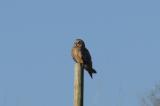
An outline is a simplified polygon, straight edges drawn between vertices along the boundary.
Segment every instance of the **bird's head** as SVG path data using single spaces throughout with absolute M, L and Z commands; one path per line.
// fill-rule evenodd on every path
M 83 48 L 85 48 L 85 44 L 83 40 L 81 39 L 76 39 L 74 43 L 74 47 Z

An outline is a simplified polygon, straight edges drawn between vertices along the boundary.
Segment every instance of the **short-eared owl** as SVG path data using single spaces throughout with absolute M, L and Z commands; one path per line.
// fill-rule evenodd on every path
M 85 70 L 88 71 L 88 72 L 90 75 L 92 79 L 92 74 L 97 72 L 92 68 L 92 61 L 91 56 L 88 50 L 85 46 L 85 45 L 84 41 L 80 39 L 76 39 L 74 43 L 74 45 L 72 49 L 72 56 L 75 62 L 82 64 Z

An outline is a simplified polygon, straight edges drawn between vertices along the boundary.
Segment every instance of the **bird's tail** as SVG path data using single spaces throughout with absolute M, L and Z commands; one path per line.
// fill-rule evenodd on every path
M 84 67 L 88 72 L 92 79 L 92 74 L 98 73 L 96 71 L 96 70 L 91 67 L 87 65 L 84 65 Z
M 91 68 L 92 69 L 87 70 L 89 74 L 91 77 L 92 78 L 93 78 L 92 75 L 93 74 L 97 73 L 95 69 Z

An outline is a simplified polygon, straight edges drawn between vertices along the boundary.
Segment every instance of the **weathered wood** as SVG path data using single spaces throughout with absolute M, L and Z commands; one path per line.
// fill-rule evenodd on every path
M 78 63 L 75 63 L 75 68 L 74 72 L 75 70 L 74 75 L 74 106 L 83 106 L 83 96 L 84 82 L 84 73 L 82 65 Z

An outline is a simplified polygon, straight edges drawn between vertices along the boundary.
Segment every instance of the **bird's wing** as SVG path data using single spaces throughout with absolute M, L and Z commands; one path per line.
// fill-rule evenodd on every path
M 92 61 L 91 56 L 87 48 L 85 48 L 83 55 L 83 59 L 85 63 L 86 64 L 90 65 L 92 68 Z

